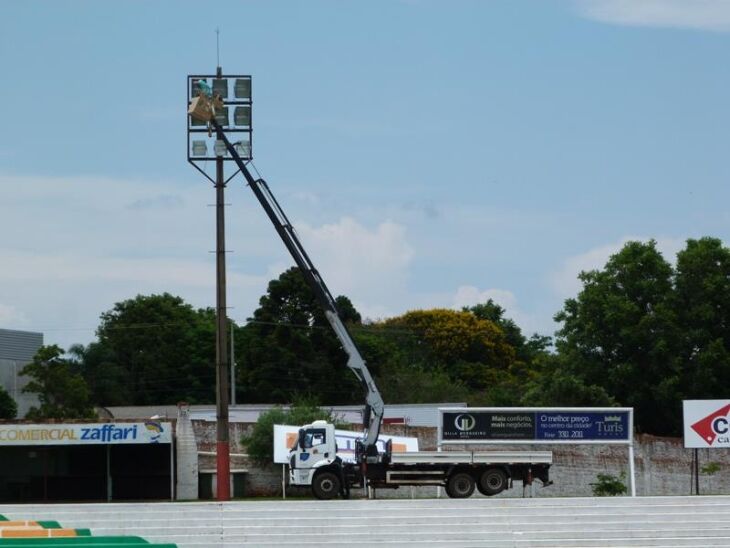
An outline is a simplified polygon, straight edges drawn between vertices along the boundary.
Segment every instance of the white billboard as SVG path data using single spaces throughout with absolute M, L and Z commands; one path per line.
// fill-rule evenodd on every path
M 274 425 L 274 463 L 283 464 L 288 463 L 288 454 L 291 448 L 296 444 L 300 427 L 284 425 Z M 355 462 L 355 441 L 363 435 L 359 433 L 345 430 L 335 430 L 337 449 L 337 455 L 345 462 Z M 385 452 L 385 444 L 388 440 L 392 440 L 392 452 L 418 452 L 418 439 L 414 437 L 407 437 L 380 435 L 377 443 L 378 451 Z
M 98 423 L 76 424 L 0 424 L 0 446 L 22 446 L 71 445 L 128 444 L 152 444 L 161 443 L 168 444 L 172 442 L 172 434 L 171 423 L 150 420 L 140 423 Z
M 683 405 L 684 447 L 689 448 L 730 448 L 730 400 L 684 400 Z

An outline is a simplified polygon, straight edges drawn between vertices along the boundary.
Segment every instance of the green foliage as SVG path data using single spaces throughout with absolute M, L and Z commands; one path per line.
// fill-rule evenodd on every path
M 709 462 L 701 467 L 701 473 L 711 476 L 720 471 L 722 467 L 720 463 L 716 462 Z
M 681 384 L 685 399 L 702 399 L 725 398 L 723 386 L 730 373 L 730 250 L 722 245 L 720 240 L 713 238 L 703 238 L 698 240 L 688 240 L 686 248 L 677 254 L 676 279 L 676 308 L 679 322 L 682 328 L 682 341 L 681 356 L 683 361 Z
M 722 399 L 724 381 L 730 373 L 730 251 L 715 237 L 687 241 L 686 248 L 678 253 L 676 267 L 672 267 L 657 250 L 655 242 L 629 242 L 616 254 L 611 257 L 603 269 L 580 273 L 583 288 L 575 299 L 568 299 L 555 319 L 564 323 L 558 334 L 557 347 L 563 363 L 562 370 L 587 387 L 600 387 L 619 404 L 635 408 L 637 430 L 663 435 L 679 435 L 681 431 L 681 399 Z
M 32 407 L 26 417 L 33 420 L 50 419 L 73 419 L 94 418 L 96 414 L 91 403 L 89 389 L 81 375 L 77 370 L 77 364 L 71 360 L 63 358 L 64 350 L 55 345 L 41 347 L 34 357 L 32 362 L 28 364 L 22 369 L 21 374 L 31 379 L 24 388 L 22 392 L 37 394 L 40 402 L 40 407 Z
M 544 354 L 548 350 L 552 343 L 551 337 L 534 334 L 528 339 L 522 334 L 522 331 L 513 320 L 505 317 L 505 309 L 496 303 L 490 298 L 487 302 L 478 304 L 471 307 L 464 307 L 463 311 L 470 312 L 479 319 L 487 320 L 493 323 L 501 329 L 507 342 L 514 348 L 517 360 L 527 363 L 531 363 L 536 358 Z
M 465 401 L 469 399 L 471 394 L 466 385 L 458 380 L 454 380 L 441 368 L 427 368 L 420 364 L 407 364 L 393 360 L 383 371 L 378 381 L 384 401 L 391 403 L 425 403 L 434 402 Z
M 180 298 L 166 293 L 160 295 L 140 296 L 114 304 L 113 308 L 101 315 L 101 323 L 97 331 L 98 341 L 86 347 L 76 347 L 72 349 L 81 365 L 81 371 L 91 388 L 94 401 L 101 405 L 128 405 L 173 404 L 183 400 L 192 403 L 209 403 L 215 401 L 215 315 L 211 309 L 195 310 Z
M 5 391 L 0 385 L 0 420 L 7 420 L 14 419 L 17 415 L 17 404 L 7 391 Z
M 625 484 L 626 476 L 622 471 L 619 478 L 613 475 L 599 473 L 597 476 L 597 483 L 591 483 L 593 495 L 598 497 L 611 496 L 619 496 L 627 494 L 627 488 Z
M 566 373 L 580 378 L 584 385 L 601 387 L 621 404 L 635 408 L 637 428 L 659 434 L 673 433 L 676 428 L 676 388 L 679 365 L 677 357 L 680 334 L 672 304 L 672 268 L 657 251 L 655 242 L 628 242 L 621 251 L 611 257 L 603 270 L 580 273 L 583 287 L 577 298 L 567 300 L 563 309 L 555 318 L 564 324 L 558 335 L 557 347 L 569 369 Z
M 355 376 L 346 367 L 347 358 L 333 332 L 319 303 L 298 268 L 291 268 L 269 283 L 266 295 L 261 297 L 259 306 L 248 324 L 236 333 L 236 353 L 238 365 L 238 384 L 241 388 L 241 400 L 252 403 L 286 403 L 306 393 L 316 394 L 326 404 L 346 404 L 362 400 L 363 389 Z M 360 322 L 360 316 L 347 297 L 340 296 L 335 300 L 345 322 L 354 327 Z
M 386 331 L 394 329 L 407 333 L 406 351 L 414 358 L 413 362 L 429 372 L 446 372 L 453 382 L 464 384 L 472 393 L 483 393 L 494 384 L 496 378 L 503 379 L 510 374 L 510 368 L 516 363 L 515 350 L 507 341 L 504 334 L 499 327 L 489 320 L 482 319 L 469 312 L 461 312 L 445 309 L 433 309 L 412 311 L 400 316 L 382 322 L 381 327 Z
M 439 309 L 413 311 L 394 318 L 365 325 L 349 299 L 340 295 L 336 302 L 387 402 L 466 401 L 472 405 L 523 406 L 634 406 L 636 429 L 657 434 L 677 434 L 681 431 L 680 400 L 722 398 L 724 382 L 730 375 L 730 253 L 715 237 L 688 240 L 674 267 L 658 252 L 655 242 L 629 242 L 600 269 L 581 273 L 582 289 L 554 316 L 562 325 L 553 347 L 551 338 L 537 335 L 528 338 L 493 300 L 458 311 Z M 54 358 L 73 380 L 82 374 L 94 402 L 104 405 L 214 401 L 215 318 L 212 310 L 195 310 L 178 297 L 164 294 L 138 297 L 118 303 L 102 316 L 96 343 L 71 348 L 67 359 Z M 347 360 L 319 304 L 298 269 L 292 268 L 271 281 L 248 325 L 235 329 L 239 400 L 249 403 L 285 403 L 311 393 L 327 404 L 347 404 L 363 401 L 363 389 L 345 365 Z M 64 390 L 76 391 L 73 381 Z
M 608 407 L 617 405 L 616 401 L 608 393 L 605 388 L 595 385 L 588 385 L 581 376 L 573 374 L 561 356 L 547 354 L 535 360 L 535 376 L 527 382 L 519 404 L 530 407 Z
M 294 403 L 288 410 L 280 407 L 275 407 L 260 415 L 250 434 L 243 437 L 241 441 L 246 448 L 249 456 L 257 463 L 262 465 L 273 464 L 273 441 L 274 425 L 278 424 L 283 425 L 302 426 L 317 420 L 325 420 L 331 423 L 336 423 L 333 416 L 328 410 L 322 409 L 314 403 L 314 399 L 305 399 Z

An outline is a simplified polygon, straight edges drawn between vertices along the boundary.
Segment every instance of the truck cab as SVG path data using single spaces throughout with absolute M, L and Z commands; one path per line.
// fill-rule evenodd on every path
M 318 490 L 324 491 L 322 494 L 336 495 L 341 492 L 344 482 L 342 471 L 342 461 L 337 456 L 337 450 L 334 425 L 322 420 L 304 426 L 299 430 L 297 442 L 288 455 L 290 467 L 289 475 L 290 485 L 312 486 L 316 495 Z

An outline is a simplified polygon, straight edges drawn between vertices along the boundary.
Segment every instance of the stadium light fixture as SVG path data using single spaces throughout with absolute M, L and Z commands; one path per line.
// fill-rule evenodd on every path
M 240 99 L 251 99 L 251 79 L 236 79 L 234 85 L 234 92 L 235 98 Z
M 225 143 L 221 140 L 217 140 L 215 141 L 214 150 L 215 154 L 217 157 L 221 157 L 226 156 L 227 152 L 227 149 Z
M 234 110 L 234 125 L 239 126 L 251 126 L 251 106 L 237 106 Z
M 192 152 L 193 156 L 207 156 L 208 149 L 206 141 L 194 140 L 192 143 Z
M 212 90 L 214 95 L 220 95 L 220 97 L 224 99 L 228 98 L 228 79 L 214 79 L 213 81 Z

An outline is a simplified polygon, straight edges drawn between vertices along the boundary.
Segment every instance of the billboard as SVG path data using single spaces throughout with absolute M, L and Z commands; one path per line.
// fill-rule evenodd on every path
M 76 445 L 125 444 L 152 444 L 163 443 L 168 444 L 172 442 L 172 432 L 171 423 L 150 420 L 139 423 L 98 423 L 76 424 L 0 424 L 0 446 L 17 446 Z
M 440 410 L 440 429 L 439 442 L 444 443 L 631 443 L 632 410 L 626 408 L 452 408 Z
M 274 463 L 283 464 L 288 463 L 288 454 L 291 448 L 296 444 L 300 427 L 284 425 L 274 425 Z M 355 441 L 363 436 L 359 433 L 345 430 L 335 430 L 337 449 L 337 455 L 345 462 L 355 462 Z M 392 452 L 411 452 L 418 451 L 418 438 L 382 435 L 378 437 L 377 446 L 379 452 L 385 452 L 385 444 L 388 440 L 392 440 Z
M 730 448 L 730 400 L 683 400 L 684 448 Z

